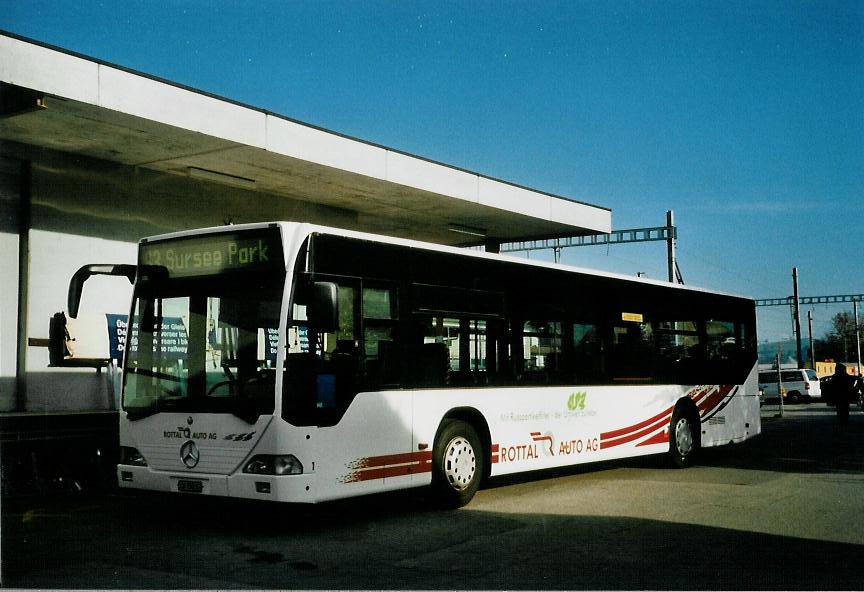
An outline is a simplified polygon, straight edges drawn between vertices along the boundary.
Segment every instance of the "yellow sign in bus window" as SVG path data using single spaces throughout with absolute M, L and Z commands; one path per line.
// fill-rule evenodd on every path
M 629 322 L 636 322 L 643 323 L 643 314 L 639 313 L 634 313 L 622 312 L 622 320 Z

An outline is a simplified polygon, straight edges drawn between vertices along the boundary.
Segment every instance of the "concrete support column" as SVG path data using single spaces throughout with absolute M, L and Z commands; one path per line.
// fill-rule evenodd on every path
M 28 341 L 28 304 L 30 259 L 29 242 L 31 223 L 32 195 L 32 176 L 31 163 L 25 161 L 21 163 L 19 182 L 18 233 L 18 295 L 17 318 L 16 383 L 13 411 L 25 411 L 27 406 L 27 381 L 26 368 Z

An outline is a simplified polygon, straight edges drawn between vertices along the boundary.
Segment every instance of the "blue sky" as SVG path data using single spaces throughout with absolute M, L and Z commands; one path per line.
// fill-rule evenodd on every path
M 0 0 L 0 27 L 5 30 L 246 103 L 339 132 L 552 193 L 611 208 L 614 229 L 663 225 L 666 211 L 673 208 L 679 228 L 679 260 L 686 283 L 762 298 L 790 295 L 792 266 L 799 267 L 802 295 L 864 294 L 864 2 L 552 1 L 486 2 L 339 1 L 179 2 L 87 1 L 42 3 Z M 650 244 L 565 251 L 563 262 L 665 279 L 665 245 Z M 792 335 L 787 308 L 760 308 L 760 340 Z M 814 306 L 816 337 L 824 334 L 837 307 Z

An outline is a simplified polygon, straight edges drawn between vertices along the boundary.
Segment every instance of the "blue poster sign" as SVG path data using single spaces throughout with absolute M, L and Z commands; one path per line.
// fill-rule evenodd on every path
M 128 315 L 114 314 L 106 314 L 109 343 L 109 355 L 110 359 L 117 361 L 119 365 L 122 361 L 124 352 L 126 345 Z

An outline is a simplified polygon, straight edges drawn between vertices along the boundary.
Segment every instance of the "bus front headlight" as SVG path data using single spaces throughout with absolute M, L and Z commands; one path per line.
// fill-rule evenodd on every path
M 120 449 L 120 457 L 119 464 L 133 466 L 148 466 L 146 460 L 136 448 L 121 446 Z
M 258 455 L 252 458 L 245 466 L 243 470 L 244 473 L 267 475 L 298 475 L 303 473 L 303 465 L 295 456 L 290 455 Z

